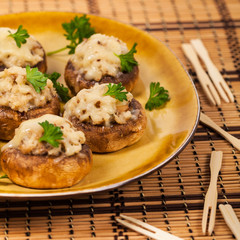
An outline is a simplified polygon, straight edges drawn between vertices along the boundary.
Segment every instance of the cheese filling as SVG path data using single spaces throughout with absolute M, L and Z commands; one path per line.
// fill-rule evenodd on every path
M 80 91 L 77 95 L 67 102 L 65 106 L 64 117 L 69 119 L 73 116 L 77 117 L 81 122 L 88 122 L 94 125 L 100 125 L 109 126 L 113 123 L 124 124 L 130 119 L 135 117 L 133 113 L 129 109 L 129 104 L 133 97 L 131 93 L 127 93 L 127 100 L 120 101 L 113 97 L 108 95 L 104 95 L 108 89 L 107 84 L 102 84 L 100 85 L 96 84 L 90 89 L 84 89 Z
M 74 66 L 78 71 L 82 75 L 83 75 L 86 80 L 91 80 L 100 81 L 103 76 L 107 75 L 115 77 L 121 74 L 121 63 L 119 58 L 115 54 L 119 55 L 122 54 L 126 54 L 128 51 L 126 44 L 120 40 L 112 36 L 108 36 L 103 34 L 94 34 L 88 39 L 87 39 L 77 46 L 75 53 L 71 59 Z
M 14 110 L 22 112 L 26 112 L 31 109 L 37 107 L 42 107 L 56 95 L 56 93 L 53 87 L 51 80 L 47 79 L 47 84 L 41 92 L 39 93 L 36 92 L 31 83 L 26 80 L 26 69 L 19 67 L 12 67 L 8 69 L 7 68 L 0 72 L 0 106 L 4 106 L 9 107 Z
M 4 27 L 0 28 L 0 65 L 4 65 L 8 68 L 13 66 L 17 66 L 26 67 L 27 65 L 34 66 L 38 63 L 43 60 L 44 54 L 44 52 L 39 43 L 35 40 L 33 36 L 31 36 L 25 40 L 27 40 L 26 44 L 22 44 L 20 48 L 17 46 L 15 40 L 11 37 L 9 35 L 9 30 L 11 33 L 15 33 L 16 31 L 9 28 L 2 28 Z
M 46 114 L 38 118 L 28 120 L 21 123 L 19 127 L 15 131 L 15 135 L 12 140 L 2 147 L 2 152 L 8 148 L 16 148 L 20 150 L 23 154 L 42 155 L 47 154 L 53 156 L 57 156 L 64 152 L 68 156 L 74 155 L 76 153 L 80 152 L 82 148 L 82 145 L 85 141 L 85 136 L 82 131 L 78 131 L 73 127 L 71 122 L 59 116 L 50 114 Z M 41 138 L 45 130 L 38 124 L 46 121 L 60 127 L 63 134 L 63 140 L 58 140 L 60 144 L 58 147 L 54 147 L 48 143 L 39 141 L 39 138 Z

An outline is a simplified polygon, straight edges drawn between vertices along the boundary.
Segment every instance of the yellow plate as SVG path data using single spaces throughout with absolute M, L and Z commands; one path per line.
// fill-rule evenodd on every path
M 146 175 L 164 165 L 183 150 L 195 132 L 198 123 L 200 110 L 199 102 L 197 92 L 191 79 L 175 55 L 162 43 L 148 34 L 138 29 L 128 25 L 105 18 L 89 15 L 91 23 L 97 32 L 115 36 L 126 42 L 130 49 L 134 42 L 138 42 L 136 58 L 139 62 L 140 74 L 140 80 L 133 92 L 134 97 L 144 105 L 149 95 L 149 83 L 159 81 L 169 92 L 171 99 L 164 108 L 147 113 L 148 120 L 147 127 L 144 135 L 139 142 L 134 145 L 113 153 L 105 154 L 93 154 L 93 167 L 90 173 L 78 184 L 70 188 L 50 190 L 39 190 L 26 188 L 15 185 L 8 179 L 0 179 L 0 197 L 42 197 L 65 196 L 83 193 L 90 193 L 118 187 L 140 177 Z M 68 41 L 63 37 L 64 32 L 61 26 L 62 22 L 68 22 L 77 15 L 73 13 L 49 12 L 33 12 L 0 16 L 0 27 L 7 26 L 5 27 L 16 28 L 21 24 L 41 43 L 47 52 L 61 48 L 67 45 Z M 63 74 L 65 65 L 69 57 L 66 51 L 47 58 L 49 73 L 56 71 Z

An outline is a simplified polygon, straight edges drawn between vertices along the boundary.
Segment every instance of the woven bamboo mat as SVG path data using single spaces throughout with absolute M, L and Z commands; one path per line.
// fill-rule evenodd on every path
M 230 202 L 240 219 L 240 153 L 218 135 L 206 127 L 199 125 L 195 136 L 183 152 L 164 167 L 148 176 L 117 189 L 88 195 L 76 196 L 72 199 L 22 201 L 17 199 L 9 201 L 0 200 L 0 239 L 8 240 L 17 239 L 70 239 L 135 240 L 148 239 L 115 223 L 114 218 L 121 212 L 145 221 L 155 226 L 185 239 L 205 240 L 216 239 L 234 239 L 218 209 L 213 236 L 203 236 L 201 232 L 201 224 L 203 204 L 203 200 L 208 187 L 210 174 L 209 169 L 210 154 L 212 150 L 222 150 L 224 154 L 222 168 L 218 180 L 218 190 L 219 196 L 218 203 Z M 239 42 L 240 32 L 240 0 L 114 0 L 45 0 L 0 0 L 0 14 L 30 11 L 74 11 L 94 14 L 119 20 L 145 30 L 167 44 L 176 54 L 184 64 L 194 80 L 199 93 L 202 111 L 212 118 L 216 123 L 240 139 L 240 46 Z M 200 36 L 210 52 L 211 56 L 232 90 L 236 101 L 230 104 L 223 104 L 219 107 L 210 106 L 198 83 L 195 73 L 181 51 L 180 44 Z

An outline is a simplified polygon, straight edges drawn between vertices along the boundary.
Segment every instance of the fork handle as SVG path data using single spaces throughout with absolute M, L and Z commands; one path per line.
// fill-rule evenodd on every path
M 195 70 L 200 83 L 204 91 L 210 102 L 214 105 L 220 105 L 221 103 L 221 101 L 216 90 L 213 85 L 208 76 L 202 67 L 194 50 L 191 44 L 184 43 L 183 45 L 182 43 L 182 48 L 185 55 L 189 60 L 193 66 Z
M 211 156 L 210 164 L 211 176 L 211 180 L 210 185 L 212 184 L 215 188 L 216 186 L 218 174 L 221 168 L 223 152 L 221 151 L 212 151 Z M 208 187 L 211 188 L 211 186 Z
M 200 121 L 204 124 L 210 127 L 216 131 L 228 141 L 238 150 L 240 151 L 240 140 L 230 134 L 229 133 L 225 131 L 221 128 L 215 123 L 206 115 L 202 113 L 200 115 Z
M 231 205 L 229 204 L 224 204 L 226 205 L 220 204 L 219 207 L 220 210 L 224 218 L 224 219 L 228 226 L 230 228 L 237 240 L 240 240 L 240 223 Z
M 214 67 L 214 65 L 209 55 L 207 50 L 200 39 L 193 39 L 190 41 L 195 50 L 203 61 L 204 61 L 205 64 L 208 69 L 212 67 L 213 65 Z
M 209 55 L 207 50 L 204 45 L 200 39 L 194 39 L 190 41 L 194 49 L 205 64 L 207 68 L 208 72 L 208 73 L 214 82 L 217 89 L 224 100 L 225 102 L 229 103 L 229 102 L 229 98 L 231 102 L 235 101 L 233 95 L 228 86 L 223 78 L 221 74 L 215 65 L 212 61 Z M 225 89 L 226 93 L 224 91 Z

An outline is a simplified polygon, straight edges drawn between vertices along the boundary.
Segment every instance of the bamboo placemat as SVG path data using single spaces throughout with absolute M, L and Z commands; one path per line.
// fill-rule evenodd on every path
M 147 238 L 125 228 L 116 223 L 114 218 L 123 212 L 127 215 L 141 219 L 155 226 L 185 239 L 205 240 L 216 239 L 234 239 L 218 209 L 213 236 L 203 236 L 201 232 L 201 222 L 204 197 L 208 187 L 210 174 L 209 169 L 210 154 L 212 150 L 222 150 L 224 154 L 223 162 L 218 181 L 218 190 L 219 196 L 218 203 L 230 202 L 240 219 L 240 153 L 213 131 L 199 124 L 195 136 L 183 152 L 168 164 L 152 174 L 139 180 L 126 185 L 120 188 L 88 195 L 76 196 L 72 199 L 44 200 L 25 201 L 16 199 L 10 201 L 0 200 L 0 239 L 8 240 L 17 239 L 71 239 L 134 240 Z M 240 139 L 240 46 L 239 42 L 240 30 L 240 0 L 114 0 L 48 0 L 0 0 L 0 14 L 30 11 L 68 11 L 88 13 L 109 17 L 133 25 L 146 31 L 163 41 L 171 48 L 184 64 L 194 80 L 200 97 L 201 109 L 219 125 Z M 189 42 L 190 38 L 201 38 L 209 51 L 212 58 L 223 75 L 233 92 L 235 99 L 234 103 L 228 104 L 224 103 L 219 107 L 210 106 L 199 84 L 192 67 L 183 55 L 180 45 L 184 42 Z

